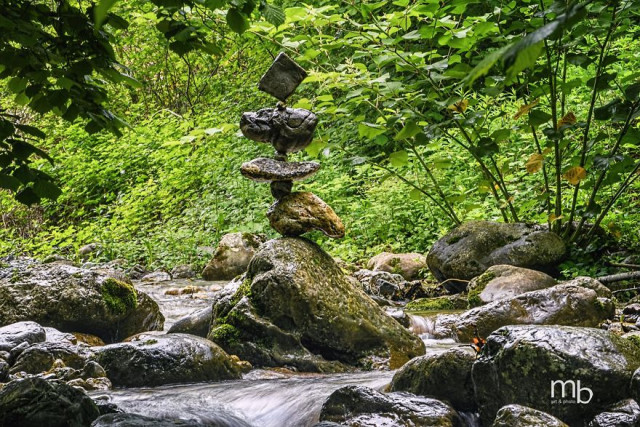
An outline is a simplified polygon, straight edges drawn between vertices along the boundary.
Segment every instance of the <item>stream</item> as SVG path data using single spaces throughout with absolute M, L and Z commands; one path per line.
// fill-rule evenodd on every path
M 311 426 L 317 422 L 322 405 L 328 396 L 336 390 L 347 385 L 360 385 L 383 391 L 393 377 L 394 371 L 374 371 L 327 375 L 323 374 L 295 373 L 281 369 L 266 370 L 256 369 L 244 375 L 243 379 L 211 383 L 185 384 L 143 388 L 116 389 L 91 393 L 92 397 L 114 403 L 124 411 L 148 416 L 189 420 L 208 425 L 235 427 L 294 427 Z M 182 280 L 153 283 L 137 283 L 136 288 L 146 293 L 157 301 L 166 319 L 165 331 L 181 317 L 206 307 L 216 292 L 223 288 L 226 282 L 214 282 Z M 430 338 L 429 328 L 431 324 L 428 319 L 420 316 L 411 316 L 412 331 L 420 335 L 427 347 L 427 354 L 439 353 L 459 345 L 452 340 L 437 340 Z M 181 289 L 187 286 L 198 287 L 202 292 L 179 295 L 166 295 L 167 290 Z M 475 424 L 475 417 L 469 414 L 461 414 L 470 426 Z

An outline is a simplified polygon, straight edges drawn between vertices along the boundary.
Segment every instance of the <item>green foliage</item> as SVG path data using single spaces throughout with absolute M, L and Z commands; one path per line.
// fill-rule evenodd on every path
M 101 294 L 106 305 L 113 314 L 122 315 L 136 308 L 137 306 L 137 293 L 133 286 L 127 283 L 112 278 L 108 278 L 101 284 Z

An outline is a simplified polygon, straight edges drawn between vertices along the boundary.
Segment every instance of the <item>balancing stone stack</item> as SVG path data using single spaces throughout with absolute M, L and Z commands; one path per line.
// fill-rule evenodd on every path
M 274 158 L 258 158 L 245 163 L 241 167 L 241 172 L 245 177 L 258 182 L 270 182 L 272 196 L 277 200 L 269 209 L 267 213 L 271 226 L 283 236 L 298 236 L 309 231 L 316 229 L 333 238 L 343 238 L 345 231 L 342 222 L 333 209 L 317 196 L 309 192 L 292 192 L 293 181 L 305 179 L 315 174 L 320 169 L 320 164 L 315 162 L 287 162 L 287 155 L 304 149 L 311 143 L 317 122 L 317 115 L 305 109 L 287 107 L 285 102 L 307 75 L 301 67 L 284 53 L 280 53 L 260 81 L 258 88 L 280 100 L 275 108 L 265 108 L 255 112 L 247 112 L 242 115 L 240 128 L 244 136 L 255 141 L 269 143 L 275 148 Z

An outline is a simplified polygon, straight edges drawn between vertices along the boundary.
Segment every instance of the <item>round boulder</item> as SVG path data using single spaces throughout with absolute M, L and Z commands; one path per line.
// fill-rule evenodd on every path
M 427 265 L 438 281 L 446 281 L 444 287 L 451 292 L 461 292 L 466 288 L 468 281 L 481 274 L 491 266 L 504 264 L 548 272 L 552 272 L 565 255 L 566 251 L 565 244 L 559 236 L 542 227 L 520 223 L 500 223 L 484 221 L 477 221 L 463 224 L 457 227 L 435 243 L 427 257 Z
M 569 427 L 564 422 L 544 412 L 535 409 L 520 405 L 512 404 L 503 407 L 499 410 L 491 427 Z
M 11 324 L 6 326 L 0 327 L 0 351 L 10 352 L 15 347 L 25 342 L 28 344 L 32 344 L 45 341 L 46 339 L 46 334 L 45 329 L 36 322 L 26 321 Z
M 212 258 L 203 270 L 202 275 L 205 280 L 230 280 L 239 275 L 245 272 L 249 264 L 255 253 L 264 241 L 262 236 L 255 234 L 237 232 L 239 233 L 230 233 L 223 236 Z
M 426 269 L 427 265 L 425 256 L 418 253 L 406 253 L 396 254 L 384 252 L 371 258 L 366 265 L 368 269 L 376 271 L 384 271 L 401 275 L 406 280 L 414 280 L 419 278 L 422 270 Z
M 309 192 L 293 192 L 276 201 L 269 209 L 267 213 L 271 226 L 279 233 L 284 236 L 299 236 L 313 230 L 318 230 L 322 232 L 326 235 L 333 238 L 342 238 L 345 234 L 345 229 L 341 220 L 329 205 L 317 196 Z
M 468 300 L 470 308 L 491 302 L 517 296 L 524 293 L 554 286 L 557 282 L 551 276 L 539 271 L 507 265 L 496 265 L 490 267 L 481 275 L 471 280 L 468 287 Z

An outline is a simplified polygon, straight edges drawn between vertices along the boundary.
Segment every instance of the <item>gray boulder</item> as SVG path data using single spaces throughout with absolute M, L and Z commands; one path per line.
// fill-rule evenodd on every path
M 21 353 L 16 359 L 10 371 L 12 373 L 25 372 L 29 374 L 36 374 L 48 371 L 52 369 L 56 360 L 61 360 L 65 366 L 75 369 L 80 370 L 84 367 L 92 353 L 87 347 L 75 345 L 67 343 L 42 342 L 32 345 Z
M 491 427 L 567 427 L 569 426 L 557 418 L 544 412 L 524 406 L 515 404 L 511 404 L 503 407 L 499 410 Z
M 632 395 L 631 388 L 631 377 L 640 364 L 640 345 L 630 339 L 622 338 L 603 330 L 592 328 L 557 326 L 506 326 L 496 331 L 488 337 L 485 348 L 480 358 L 473 364 L 472 373 L 476 399 L 484 424 L 493 421 L 499 409 L 508 404 L 519 404 L 549 413 L 570 425 L 582 425 L 601 412 L 606 411 L 613 404 Z M 550 385 L 555 392 L 551 396 Z M 562 400 L 574 401 L 568 403 Z
M 369 259 L 367 266 L 368 269 L 376 271 L 384 271 L 401 275 L 406 280 L 414 280 L 420 278 L 421 271 L 426 269 L 427 265 L 425 256 L 418 253 L 402 253 L 398 254 L 383 252 Z
M 462 420 L 456 411 L 445 403 L 431 398 L 416 396 L 409 393 L 400 392 L 384 394 L 367 387 L 357 386 L 346 386 L 332 393 L 322 406 L 320 421 L 337 423 L 354 427 L 376 426 L 380 425 L 391 426 L 464 426 Z
M 80 332 L 96 335 L 108 342 L 118 341 L 139 332 L 151 330 L 163 330 L 164 319 L 156 303 L 144 293 L 136 291 L 131 283 L 111 277 L 100 272 L 56 263 L 52 264 L 32 264 L 29 268 L 13 267 L 4 267 L 10 274 L 0 274 L 0 300 L 5 304 L 0 312 L 0 325 L 7 325 L 22 321 L 32 321 L 67 332 Z
M 23 321 L 0 327 L 0 351 L 10 352 L 15 347 L 25 342 L 28 344 L 32 344 L 45 341 L 46 339 L 46 333 L 44 328 L 35 322 L 27 321 Z
M 265 108 L 255 112 L 243 112 L 240 123 L 240 129 L 243 135 L 251 140 L 272 144 L 276 151 L 281 154 L 296 152 L 304 149 L 311 143 L 318 120 L 315 114 L 305 109 L 297 108 L 277 107 L 279 108 Z
M 3 426 L 39 427 L 43 426 L 52 427 L 84 427 L 91 424 L 100 414 L 98 408 L 91 398 L 82 391 L 65 383 L 54 381 L 49 381 L 36 377 L 11 381 L 0 390 L 0 420 Z
M 475 360 L 475 353 L 470 349 L 454 348 L 442 353 L 431 354 L 412 359 L 399 370 L 394 376 L 390 387 L 391 391 L 403 391 L 418 395 L 426 396 L 449 402 L 458 411 L 474 411 L 476 406 L 471 375 L 472 366 Z
M 543 227 L 519 223 L 501 223 L 482 221 L 464 223 L 457 227 L 435 243 L 427 257 L 427 265 L 438 281 L 445 281 L 444 286 L 451 292 L 461 292 L 466 288 L 467 282 L 487 270 L 490 266 L 504 264 L 548 272 L 552 271 L 565 255 L 566 251 L 565 244 L 559 236 Z
M 139 334 L 127 342 L 108 345 L 96 349 L 94 360 L 106 369 L 107 376 L 115 386 L 130 387 L 155 386 L 165 384 L 239 379 L 241 375 L 240 367 L 236 360 L 215 344 L 205 339 L 185 334 Z
M 364 366 L 383 363 L 393 368 L 400 367 L 411 358 L 424 354 L 424 343 L 390 317 L 367 296 L 355 281 L 344 274 L 331 257 L 313 242 L 300 238 L 280 238 L 265 243 L 250 264 L 245 280 L 229 288 L 227 296 L 214 304 L 212 329 L 208 337 L 226 350 L 258 366 L 294 366 L 301 370 L 322 371 L 340 369 L 335 363 L 328 367 L 323 359 L 349 365 Z
M 212 318 L 212 306 L 208 306 L 208 307 L 181 318 L 174 323 L 169 329 L 168 333 L 184 333 L 198 336 L 206 338 L 210 329 Z
M 249 264 L 255 253 L 264 241 L 263 237 L 259 235 L 248 233 L 231 233 L 223 236 L 212 258 L 203 270 L 202 275 L 205 280 L 230 280 L 239 275 L 245 272 Z
M 632 399 L 626 399 L 613 405 L 606 411 L 599 414 L 588 424 L 588 427 L 635 427 L 640 425 L 640 407 L 636 401 Z
M 470 306 L 474 307 L 491 302 L 503 299 L 514 297 L 527 292 L 548 288 L 555 285 L 556 281 L 551 276 L 539 271 L 506 265 L 496 265 L 490 267 L 481 275 L 472 279 L 468 286 L 468 301 Z

